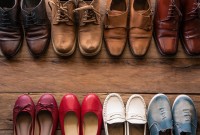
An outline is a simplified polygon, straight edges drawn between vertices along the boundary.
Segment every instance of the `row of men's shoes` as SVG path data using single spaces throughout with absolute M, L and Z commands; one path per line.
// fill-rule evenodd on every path
M 117 130 L 115 133 L 127 135 L 137 134 L 146 135 L 147 125 L 148 122 L 149 130 L 151 135 L 160 135 L 165 134 L 172 135 L 196 135 L 197 125 L 197 114 L 194 103 L 190 97 L 186 95 L 179 95 L 175 100 L 171 109 L 170 101 L 166 95 L 162 94 L 158 94 L 153 97 L 150 102 L 147 111 L 145 102 L 142 96 L 137 94 L 130 96 L 125 107 L 123 101 L 120 95 L 116 93 L 110 93 L 104 101 L 103 108 L 100 100 L 98 96 L 94 94 L 89 94 L 84 97 L 81 106 L 77 97 L 73 94 L 66 94 L 62 99 L 58 110 L 57 102 L 54 97 L 50 94 L 46 94 L 42 95 L 38 101 L 36 107 L 32 99 L 27 95 L 23 95 L 18 98 L 14 106 L 13 112 L 13 116 L 14 134 L 25 133 L 28 135 L 32 135 L 36 132 L 35 134 L 44 135 L 48 134 L 53 135 L 55 134 L 57 128 L 58 120 L 60 121 L 60 126 L 62 135 L 101 135 L 102 124 L 104 125 L 105 135 L 111 134 L 111 130 Z M 110 128 L 117 126 L 117 124 L 119 128 Z M 38 131 L 34 128 L 38 126 Z M 139 129 L 140 133 L 137 133 Z
M 150 0 L 106 0 L 106 13 L 101 14 L 102 1 L 98 0 L 80 0 L 76 1 L 70 0 L 48 0 L 48 3 L 51 10 L 51 24 L 48 18 L 46 10 L 45 0 L 20 0 L 0 0 L 0 49 L 5 56 L 9 58 L 17 54 L 23 43 L 23 37 L 25 37 L 29 50 L 34 57 L 39 57 L 46 51 L 51 40 L 56 53 L 61 56 L 67 56 L 72 55 L 76 48 L 76 44 L 78 44 L 81 53 L 86 56 L 93 56 L 99 53 L 102 47 L 102 43 L 104 42 L 109 54 L 116 57 L 121 56 L 128 39 L 128 41 L 132 54 L 136 56 L 143 56 L 146 54 L 151 43 L 152 35 L 154 35 L 156 45 L 162 55 L 176 55 L 179 41 L 179 36 L 186 53 L 190 55 L 200 55 L 200 4 L 199 0 L 156 0 L 155 15 L 153 20 L 153 9 Z

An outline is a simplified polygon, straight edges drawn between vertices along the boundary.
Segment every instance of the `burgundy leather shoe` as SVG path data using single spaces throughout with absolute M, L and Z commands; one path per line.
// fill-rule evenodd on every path
M 155 8 L 154 27 L 154 36 L 155 42 L 159 51 L 162 55 L 175 55 L 177 52 L 179 40 L 179 29 L 181 17 L 180 6 L 180 0 L 157 0 L 156 8 Z
M 102 105 L 97 95 L 93 94 L 88 94 L 83 100 L 81 110 L 81 114 L 82 130 L 82 135 L 101 135 L 102 119 Z
M 80 114 L 81 108 L 78 100 L 76 96 L 72 94 L 66 94 L 62 99 L 60 104 L 59 113 L 60 124 L 62 135 L 81 135 L 81 129 L 80 120 L 81 116 Z
M 181 0 L 181 4 L 183 16 L 183 20 L 181 26 L 181 41 L 186 53 L 190 55 L 199 55 L 200 53 L 200 0 L 198 3 L 198 0 Z
M 58 119 L 58 110 L 57 103 L 54 97 L 50 94 L 45 94 L 43 95 L 42 95 L 38 102 L 36 106 L 36 120 L 39 126 L 39 135 L 55 135 L 56 127 L 57 129 Z
M 18 98 L 15 103 L 13 111 L 13 121 L 14 135 L 19 135 L 23 134 L 30 135 L 34 135 L 34 130 L 35 116 L 34 118 L 35 110 L 35 106 L 31 98 L 27 95 L 23 95 L 19 97 Z

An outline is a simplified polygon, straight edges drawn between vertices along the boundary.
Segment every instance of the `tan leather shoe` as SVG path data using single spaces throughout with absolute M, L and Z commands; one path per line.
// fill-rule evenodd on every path
M 130 20 L 129 24 L 130 28 L 129 33 L 129 40 L 130 48 L 134 56 L 144 56 L 146 53 L 150 45 L 152 37 L 152 9 L 150 0 L 130 0 Z
M 74 10 L 79 16 L 78 38 L 78 42 L 81 53 L 86 56 L 93 56 L 95 55 L 101 50 L 103 33 L 101 17 L 100 10 L 100 0 L 87 1 L 79 0 L 78 3 L 78 8 Z
M 68 56 L 72 54 L 75 50 L 76 43 L 75 26 L 75 21 L 74 14 L 73 10 L 75 9 L 75 4 L 73 0 L 49 0 L 49 4 L 52 11 L 52 35 L 52 42 L 55 53 L 61 56 Z
M 128 9 L 128 0 L 107 0 L 107 6 L 106 10 L 107 10 L 104 23 L 104 38 L 107 49 L 110 55 L 115 56 L 120 56 L 122 53 L 126 44 L 127 38 L 127 27 Z

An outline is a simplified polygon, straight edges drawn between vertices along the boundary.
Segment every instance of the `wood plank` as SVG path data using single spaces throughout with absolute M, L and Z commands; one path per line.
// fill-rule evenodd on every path
M 71 92 L 123 92 L 130 93 L 134 92 L 139 93 L 156 93 L 160 92 L 169 93 L 199 93 L 200 83 L 200 61 L 193 59 L 182 59 L 178 60 L 170 59 L 147 59 L 139 60 L 141 59 L 134 60 L 130 59 L 116 60 L 100 60 L 86 59 L 88 60 L 82 59 L 73 59 L 69 61 L 65 60 L 56 59 L 45 61 L 46 60 L 34 61 L 23 60 L 11 61 L 0 61 L 0 74 L 1 78 L 0 85 L 0 93 L 6 92 L 10 93 L 15 92 L 40 92 L 47 91 L 52 93 L 57 92 L 64 92 L 62 91 Z
M 0 94 L 0 103 L 4 103 L 2 104 L 0 104 L 1 109 L 0 112 L 0 134 L 3 133 L 5 134 L 3 135 L 8 135 L 12 134 L 13 125 L 12 124 L 12 109 L 14 105 L 14 103 L 17 98 L 21 93 L 13 93 L 11 94 Z M 195 104 L 197 111 L 197 113 L 200 114 L 200 103 L 199 105 L 200 99 L 200 95 L 189 95 L 193 100 Z M 143 98 L 144 98 L 147 105 L 148 105 L 149 102 L 154 95 L 155 94 L 142 94 Z M 54 95 L 59 105 L 62 97 L 65 93 L 54 93 Z M 33 94 L 31 93 L 30 95 L 34 101 L 36 103 L 42 93 Z M 99 96 L 102 103 L 103 105 L 104 100 L 106 97 L 108 93 L 97 93 L 98 97 Z M 126 103 L 126 102 L 131 95 L 132 94 L 128 94 L 120 93 L 124 102 L 125 105 Z M 167 94 L 168 97 L 172 105 L 175 98 L 176 98 L 177 94 Z M 80 104 L 84 97 L 87 93 L 75 93 L 77 96 L 80 102 Z M 199 135 L 200 133 L 200 127 L 198 127 L 198 131 L 197 135 Z M 57 135 L 60 135 L 60 131 L 58 129 L 58 131 Z M 104 131 L 102 129 L 102 135 L 104 135 Z M 198 115 L 198 119 L 200 119 L 200 116 Z M 59 127 L 57 128 L 59 129 Z

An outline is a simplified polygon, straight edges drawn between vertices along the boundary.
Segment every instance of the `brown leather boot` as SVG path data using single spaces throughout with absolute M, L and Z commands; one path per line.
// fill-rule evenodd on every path
M 152 28 L 153 30 L 152 23 L 152 9 L 150 0 L 130 0 L 130 20 L 129 24 L 130 28 L 129 33 L 129 40 L 130 48 L 134 56 L 144 56 L 146 53 L 150 45 L 152 37 Z
M 90 1 L 91 0 L 82 1 L 84 0 L 79 0 L 78 3 L 78 8 L 74 10 L 78 14 L 79 18 L 78 35 L 78 41 L 80 52 L 85 56 L 93 56 L 100 52 L 102 44 L 103 31 L 102 26 L 102 21 L 100 11 L 100 0 L 96 0 Z
M 104 36 L 105 44 L 110 55 L 113 56 L 120 56 L 122 53 L 125 47 L 127 39 L 127 28 L 128 10 L 128 0 L 107 0 L 107 4 L 106 9 L 107 10 L 104 23 Z
M 56 54 L 60 55 L 61 56 L 67 56 L 71 55 L 75 51 L 76 45 L 75 25 L 75 21 L 74 14 L 73 10 L 75 9 L 75 4 L 73 0 L 49 0 L 49 4 L 52 12 L 52 24 L 51 29 L 52 33 L 51 34 L 53 47 Z
M 24 28 L 25 32 L 25 36 L 27 43 L 29 49 L 31 53 L 34 57 L 38 57 L 42 55 L 46 50 L 49 44 L 50 40 L 51 31 L 50 30 L 50 22 L 47 16 L 45 4 L 45 0 L 21 0 L 21 10 Z
M 19 19 L 19 0 L 1 0 L 0 3 L 0 48 L 5 57 L 10 58 L 16 55 L 20 48 L 22 44 L 23 40 L 23 32 Z
M 198 0 L 181 0 L 181 4 L 183 16 L 183 20 L 181 26 L 181 41 L 186 53 L 190 55 L 200 55 L 200 1 Z
M 155 9 L 154 28 L 154 38 L 158 49 L 162 55 L 174 55 L 177 53 L 179 38 L 179 29 L 181 17 L 180 7 L 180 0 L 157 0 L 156 9 Z

